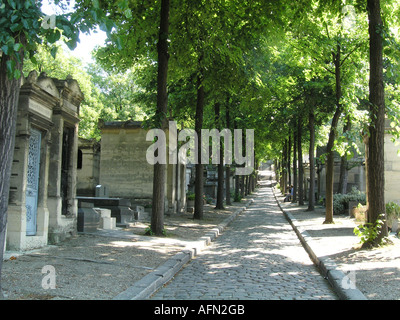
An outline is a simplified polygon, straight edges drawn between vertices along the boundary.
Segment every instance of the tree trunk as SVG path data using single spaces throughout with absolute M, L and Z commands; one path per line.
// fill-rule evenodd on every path
M 230 183 L 230 165 L 228 164 L 226 164 L 225 173 L 225 178 L 226 198 L 226 205 L 231 205 Z M 229 97 L 226 106 L 226 128 L 230 129 L 230 120 L 229 101 Z M 224 141 L 225 144 L 227 144 L 227 141 Z
M 196 111 L 195 122 L 195 130 L 198 136 L 198 162 L 195 167 L 196 168 L 195 181 L 195 198 L 194 219 L 203 219 L 203 192 L 204 187 L 203 184 L 204 166 L 201 162 L 201 153 L 202 147 L 201 131 L 203 124 L 204 98 L 205 93 L 204 92 L 203 79 L 201 75 L 198 76 L 197 97 Z
M 326 177 L 326 215 L 324 223 L 325 224 L 333 223 L 333 183 L 334 157 L 333 148 L 335 137 L 336 130 L 341 113 L 342 107 L 340 103 L 341 95 L 341 72 L 340 68 L 341 50 L 340 46 L 338 43 L 336 54 L 332 53 L 335 66 L 336 95 L 336 110 L 332 121 L 327 148 L 327 152 Z
M 234 201 L 237 202 L 238 202 L 238 200 L 240 196 L 240 176 L 236 175 L 235 174 L 234 180 L 235 178 L 235 194 Z
M 1 273 L 5 243 L 9 194 L 11 171 L 14 152 L 16 127 L 18 104 L 21 81 L 20 79 L 10 79 L 7 74 L 7 62 L 11 58 L 3 53 L 0 59 L 0 298 L 3 298 L 1 283 Z M 15 69 L 22 73 L 23 63 L 16 62 Z M 19 52 L 22 62 L 24 55 L 23 49 Z M 20 37 L 20 43 L 25 43 L 25 39 Z
M 345 153 L 345 155 L 341 157 L 341 161 L 340 172 L 339 180 L 338 193 L 345 194 L 347 193 L 348 171 L 347 167 L 348 163 L 347 159 L 347 155 Z M 351 121 L 350 116 L 347 116 L 346 123 L 344 127 L 343 132 L 344 133 L 348 132 L 351 128 Z
M 218 173 L 217 192 L 216 209 L 224 209 L 223 201 L 224 199 L 224 174 L 223 153 L 223 146 L 221 140 L 220 142 L 220 149 L 216 151 L 219 152 L 220 159 L 218 166 Z M 220 106 L 217 102 L 214 106 L 216 124 L 216 128 L 221 129 L 220 126 Z
M 225 191 L 226 205 L 231 205 L 230 183 L 230 167 L 231 166 L 227 165 L 225 167 Z
M 245 176 L 243 175 L 240 176 L 241 194 L 241 198 L 244 198 L 245 196 Z
M 309 121 L 310 143 L 309 149 L 310 171 L 310 185 L 309 192 L 308 211 L 314 211 L 315 205 L 315 163 L 314 159 L 315 139 L 315 121 L 314 111 L 312 107 L 310 107 L 309 117 Z
M 304 176 L 302 152 L 302 122 L 300 118 L 298 122 L 297 138 L 298 146 L 297 145 L 298 157 L 298 168 L 299 172 L 298 177 L 298 201 L 299 205 L 304 205 L 304 195 L 303 180 Z
M 167 123 L 166 119 L 168 100 L 167 86 L 168 64 L 169 57 L 168 50 L 169 9 L 169 0 L 162 0 L 161 5 L 159 39 L 157 46 L 158 54 L 157 96 L 157 106 L 156 115 L 159 115 L 162 120 L 161 126 L 164 131 L 167 127 Z M 164 223 L 164 216 L 165 206 L 164 202 L 165 194 L 166 172 L 166 164 L 155 163 L 154 167 L 153 186 L 152 213 L 151 220 L 151 229 L 154 234 L 158 236 L 163 235 Z
M 291 131 L 289 128 L 289 133 L 287 151 L 287 166 L 288 184 L 289 186 L 292 185 L 291 167 Z
M 369 19 L 370 53 L 370 70 L 369 91 L 370 113 L 371 124 L 369 128 L 369 143 L 368 147 L 369 151 L 368 158 L 368 180 L 368 222 L 375 223 L 380 214 L 385 214 L 385 196 L 384 191 L 385 187 L 384 172 L 384 132 L 385 110 L 384 92 L 383 71 L 383 43 L 381 35 L 382 24 L 383 26 L 380 10 L 380 0 L 368 0 L 367 4 Z M 374 244 L 379 243 L 381 239 L 387 235 L 386 219 L 382 227 L 381 232 L 375 240 Z
M 285 139 L 282 155 L 282 165 L 283 183 L 283 192 L 285 195 L 288 191 L 288 173 L 287 169 L 288 165 L 287 156 L 287 149 L 288 151 L 287 143 L 288 143 L 287 139 Z
M 293 131 L 293 193 L 292 202 L 295 203 L 297 202 L 298 180 L 297 161 L 297 129 L 296 127 Z

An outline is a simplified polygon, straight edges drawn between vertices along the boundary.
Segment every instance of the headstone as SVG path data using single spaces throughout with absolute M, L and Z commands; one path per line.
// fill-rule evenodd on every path
M 97 185 L 95 189 L 95 196 L 98 197 L 103 197 L 107 198 L 109 197 L 108 192 L 108 190 L 106 186 L 102 185 Z
M 134 210 L 134 216 L 135 220 L 145 220 L 149 219 L 149 214 L 146 212 L 145 211 L 143 206 L 141 206 L 137 205 Z
M 398 219 L 393 219 L 392 226 L 392 232 L 393 232 L 397 233 L 399 229 L 399 224 Z
M 111 230 L 116 229 L 116 219 L 115 217 L 111 217 L 111 211 L 110 209 L 100 208 L 94 208 L 95 211 L 100 214 L 100 228 L 108 230 Z
M 97 231 L 98 228 L 100 223 L 100 214 L 95 211 L 92 203 L 84 202 L 80 202 L 78 211 L 77 228 L 78 232 L 93 232 Z

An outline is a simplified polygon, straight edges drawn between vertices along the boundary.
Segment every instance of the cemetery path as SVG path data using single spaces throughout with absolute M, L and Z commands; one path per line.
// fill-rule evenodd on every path
M 226 231 L 179 272 L 171 282 L 156 293 L 151 299 L 171 300 L 180 299 L 201 300 L 205 299 L 210 300 L 242 300 L 246 299 L 259 300 L 292 300 L 337 299 L 337 295 L 333 291 L 327 280 L 322 277 L 304 249 L 292 228 L 283 215 L 275 199 L 271 186 L 264 184 L 254 195 L 254 201 L 252 205 L 230 224 Z
M 260 172 L 264 175 L 250 205 L 250 196 L 246 203 L 235 204 L 222 211 L 213 210 L 213 206 L 206 206 L 205 221 L 194 221 L 189 218 L 190 214 L 166 217 L 166 228 L 171 236 L 165 238 L 142 236 L 149 222 L 138 223 L 123 230 L 99 231 L 93 234 L 80 234 L 55 246 L 51 246 L 30 252 L 5 252 L 1 281 L 6 299 L 15 300 L 25 299 L 34 300 L 107 300 L 119 298 L 131 299 L 135 297 L 130 289 L 137 287 L 147 278 L 154 279 L 149 295 L 138 295 L 139 299 L 146 299 L 166 282 L 157 281 L 167 273 L 174 279 L 153 295 L 151 299 L 308 299 L 351 299 L 398 300 L 400 285 L 400 239 L 391 235 L 392 245 L 370 250 L 357 250 L 358 239 L 352 232 L 356 222 L 347 216 L 334 216 L 335 225 L 324 225 L 324 207 L 317 207 L 314 212 L 306 212 L 306 207 L 282 201 L 284 197 L 271 187 L 270 172 Z M 181 268 L 195 251 L 196 256 L 177 273 Z M 180 265 L 170 263 L 180 261 Z

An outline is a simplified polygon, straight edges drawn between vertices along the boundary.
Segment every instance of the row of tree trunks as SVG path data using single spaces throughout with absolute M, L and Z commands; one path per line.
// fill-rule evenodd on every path
M 298 180 L 299 178 L 298 185 L 298 201 L 299 205 L 304 205 L 304 187 L 303 183 L 304 177 L 303 158 L 302 145 L 302 124 L 301 117 L 298 121 L 297 136 L 298 141 L 297 139 L 298 165 Z
M 308 123 L 310 136 L 309 156 L 310 166 L 310 185 L 308 199 L 308 211 L 314 211 L 315 207 L 315 161 L 314 157 L 315 147 L 315 119 L 314 110 L 313 106 L 310 106 Z

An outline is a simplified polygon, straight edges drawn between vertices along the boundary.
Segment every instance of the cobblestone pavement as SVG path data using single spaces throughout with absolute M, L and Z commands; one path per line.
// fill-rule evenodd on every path
M 283 215 L 273 196 L 272 189 L 264 184 L 254 195 L 254 203 L 230 225 L 220 237 L 190 262 L 177 274 L 173 280 L 153 295 L 150 299 L 163 300 L 256 300 L 334 300 L 338 298 L 327 281 L 320 274 L 299 241 L 295 233 Z

